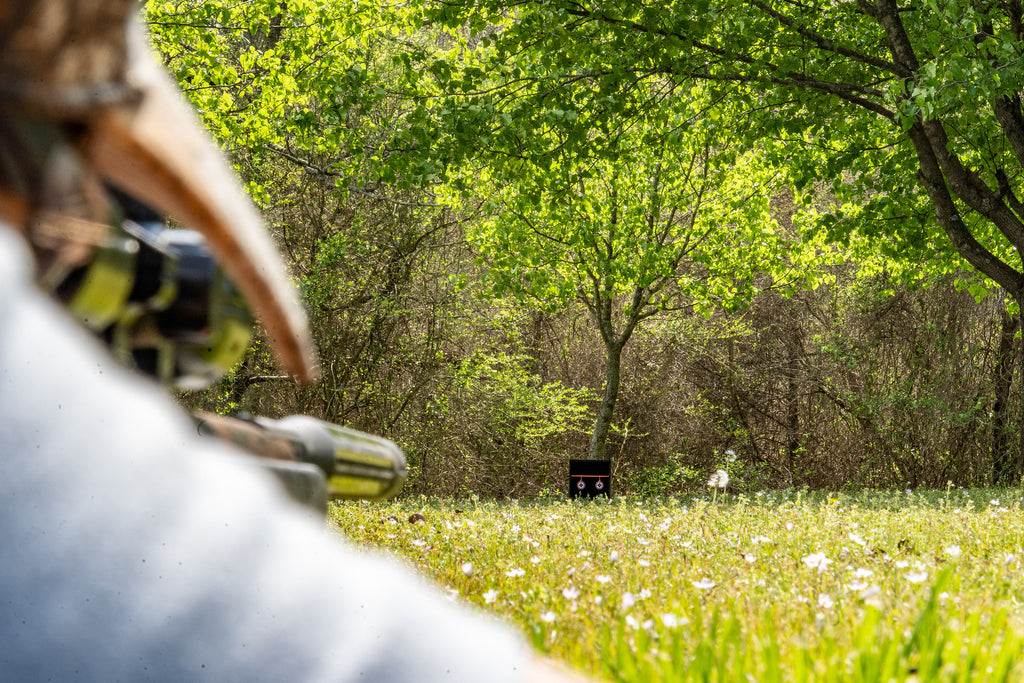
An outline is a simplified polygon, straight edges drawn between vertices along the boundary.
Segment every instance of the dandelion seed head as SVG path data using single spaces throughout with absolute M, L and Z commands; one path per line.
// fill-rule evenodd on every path
M 707 483 L 707 486 L 711 488 L 716 488 L 723 489 L 727 487 L 729 480 L 729 475 L 724 469 L 719 469 L 713 474 L 712 474 Z

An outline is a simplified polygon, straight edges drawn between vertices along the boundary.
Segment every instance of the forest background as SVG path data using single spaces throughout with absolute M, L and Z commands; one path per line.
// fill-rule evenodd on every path
M 323 381 L 300 389 L 278 371 L 261 339 L 217 388 L 181 400 L 209 409 L 277 416 L 302 412 L 391 437 L 405 450 L 411 467 L 410 491 L 426 493 L 528 496 L 565 487 L 568 457 L 610 457 L 618 491 L 655 495 L 702 487 L 716 468 L 731 472 L 731 488 L 937 487 L 1018 482 L 1022 472 L 1022 354 L 1020 340 L 1021 208 L 1016 196 L 1023 140 L 1020 4 L 963 2 L 898 6 L 888 2 L 793 3 L 429 2 L 149 0 L 145 7 L 155 46 L 239 171 L 287 255 L 310 313 L 322 361 Z

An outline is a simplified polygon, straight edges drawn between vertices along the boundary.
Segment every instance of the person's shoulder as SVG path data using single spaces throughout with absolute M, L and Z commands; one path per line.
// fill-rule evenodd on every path
M 0 221 L 0 295 L 12 288 L 25 285 L 29 277 L 31 258 L 26 244 L 20 235 L 4 223 Z

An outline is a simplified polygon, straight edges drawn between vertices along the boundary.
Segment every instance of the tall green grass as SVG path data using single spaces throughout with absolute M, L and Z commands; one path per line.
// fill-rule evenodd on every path
M 529 504 L 411 498 L 385 504 L 347 503 L 333 508 L 332 519 L 352 541 L 386 550 L 419 568 L 456 599 L 471 602 L 516 625 L 539 650 L 602 679 L 617 681 L 1024 681 L 1022 561 L 1024 524 L 1020 491 L 950 491 L 809 496 L 798 493 L 638 501 L 622 499 L 589 502 L 549 501 Z

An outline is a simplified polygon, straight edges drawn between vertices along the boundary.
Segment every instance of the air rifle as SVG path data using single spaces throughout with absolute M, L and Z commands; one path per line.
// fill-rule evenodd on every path
M 318 511 L 325 512 L 328 499 L 383 499 L 398 493 L 407 477 L 406 460 L 401 450 L 390 440 L 302 415 L 295 415 L 276 420 L 260 417 L 228 417 L 206 412 L 198 412 L 193 415 L 200 435 L 217 437 L 259 457 L 263 465 L 278 478 L 293 499 Z
M 48 273 L 52 290 L 81 321 L 107 342 L 113 353 L 131 367 L 178 389 L 197 389 L 216 381 L 246 353 L 254 319 L 240 293 L 220 268 L 199 232 L 171 228 L 147 207 L 122 194 L 114 193 L 124 213 L 105 227 L 107 232 L 95 243 L 91 260 L 69 271 L 55 270 Z M 198 434 L 220 438 L 253 455 L 279 479 L 294 500 L 323 513 L 329 498 L 381 499 L 397 494 L 408 475 L 403 451 L 387 439 L 301 415 L 276 420 L 260 417 L 227 417 L 209 413 L 195 413 Z

